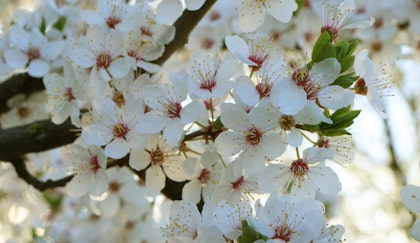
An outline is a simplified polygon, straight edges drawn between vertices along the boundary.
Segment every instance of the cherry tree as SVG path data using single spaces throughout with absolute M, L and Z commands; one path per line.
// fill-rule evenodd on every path
M 0 75 L 4 76 L 0 84 L 0 172 L 0 206 L 8 215 L 0 219 L 9 222 L 0 227 L 0 241 L 21 239 L 25 241 L 59 242 L 341 242 L 345 240 L 345 222 L 330 222 L 331 202 L 337 200 L 346 181 L 342 181 L 336 170 L 351 167 L 355 152 L 351 126 L 363 110 L 356 108 L 357 99 L 365 99 L 383 120 L 388 118 L 386 104 L 396 91 L 390 76 L 397 65 L 395 61 L 407 54 L 418 56 L 418 44 L 398 42 L 401 33 L 417 37 L 418 29 L 408 29 L 417 21 L 409 7 L 420 9 L 419 4 L 411 1 L 303 0 L 139 0 L 135 1 L 109 0 L 86 1 L 82 0 L 39 0 L 33 10 L 16 10 L 0 37 Z M 401 189 L 401 200 L 413 213 L 418 213 L 418 187 L 409 185 Z M 419 224 L 417 219 L 409 233 L 419 240 Z M 398 164 L 394 163 L 395 171 L 402 171 Z M 387 61 L 380 54 L 387 53 Z

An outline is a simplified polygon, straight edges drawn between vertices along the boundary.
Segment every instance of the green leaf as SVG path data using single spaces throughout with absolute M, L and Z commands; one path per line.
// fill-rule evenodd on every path
M 354 55 L 350 55 L 352 56 L 348 56 L 338 60 L 340 62 L 341 66 L 341 73 L 345 72 L 347 70 L 352 67 L 354 63 L 355 57 Z
M 62 31 L 64 28 L 67 20 L 65 16 L 61 16 L 56 22 L 56 23 L 52 26 L 56 29 L 60 31 Z
M 42 195 L 44 199 L 48 204 L 49 205 L 51 210 L 54 212 L 58 211 L 61 205 L 62 201 L 62 196 L 60 195 L 53 195 L 52 193 L 44 192 L 43 191 Z
M 353 83 L 359 79 L 359 77 L 358 76 L 354 76 L 354 73 L 349 73 L 351 74 L 346 74 L 339 77 L 330 85 L 338 85 L 344 88 L 349 88 Z
M 330 129 L 332 130 L 327 130 L 323 132 L 323 135 L 330 137 L 337 136 L 347 135 L 351 135 L 352 134 L 347 131 L 348 130 L 342 129 Z
M 223 123 L 221 121 L 221 117 L 219 116 L 214 122 L 212 126 L 213 126 L 214 129 L 218 130 L 222 128 L 223 127 Z
M 247 221 L 243 219 L 242 224 L 242 234 L 238 240 L 239 243 L 252 243 L 257 240 L 266 240 L 269 239 L 265 236 L 256 231 L 255 229 L 248 225 Z
M 330 55 L 332 53 L 330 52 L 335 52 L 334 46 L 332 44 L 332 40 L 330 34 L 326 31 L 324 31 L 318 38 L 314 45 L 314 47 L 312 53 L 312 63 L 316 63 L 325 59 L 325 54 L 327 51 Z M 333 57 L 335 57 L 335 53 L 334 55 Z M 330 56 L 328 56 L 328 57 L 332 57 Z
M 39 28 L 39 29 L 41 33 L 45 33 L 46 27 L 46 21 L 44 17 L 42 17 L 41 20 L 41 24 Z
M 349 42 L 347 41 L 341 41 L 336 43 L 335 42 L 335 46 L 334 44 L 336 50 L 337 58 L 339 59 L 343 57 L 346 57 L 348 52 L 349 46 Z
M 355 51 L 357 48 L 358 44 L 358 40 L 353 40 L 349 41 L 349 48 L 347 56 L 348 55 L 352 55 Z

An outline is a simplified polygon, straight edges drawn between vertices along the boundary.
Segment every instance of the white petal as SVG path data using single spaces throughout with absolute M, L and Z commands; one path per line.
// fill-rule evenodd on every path
M 113 141 L 108 144 L 105 148 L 105 153 L 108 157 L 116 159 L 119 159 L 123 157 L 130 152 L 130 148 L 127 142 L 122 139 L 114 139 Z
M 43 77 L 50 69 L 50 67 L 48 63 L 41 59 L 37 59 L 31 61 L 28 68 L 28 74 L 33 77 Z
M 185 184 L 185 185 L 182 190 L 182 199 L 190 201 L 196 204 L 200 201 L 201 197 L 201 185 L 197 180 L 193 180 Z
M 101 146 L 106 144 L 112 139 L 112 135 L 108 130 L 107 132 L 107 127 L 104 126 L 99 124 L 92 124 L 87 127 L 83 128 L 81 136 L 84 141 L 89 144 Z
M 133 150 L 135 151 L 131 151 L 130 155 L 129 162 L 130 167 L 138 171 L 146 168 L 150 163 L 150 155 L 144 150 Z
M 98 12 L 90 10 L 81 10 L 79 14 L 80 18 L 90 25 L 105 25 L 106 22 L 105 21 L 104 17 L 99 14 Z
M 333 58 L 327 58 L 315 64 L 310 71 L 309 75 L 310 75 L 311 82 L 322 85 L 320 86 L 322 87 L 327 86 L 335 81 L 339 75 L 341 70 L 341 66 L 337 59 Z
M 245 3 L 240 11 L 239 15 L 238 20 L 239 27 L 242 32 L 252 32 L 259 28 L 263 23 L 265 19 L 266 11 L 265 7 L 261 1 L 247 1 L 249 2 Z
M 291 179 L 292 173 L 291 175 L 289 166 L 286 166 L 277 164 L 273 164 L 266 167 L 263 172 L 259 178 L 258 184 L 261 190 L 265 192 L 279 191 L 283 191 L 287 186 L 289 182 Z
M 112 76 L 117 78 L 121 78 L 125 77 L 128 73 L 130 69 L 130 66 L 126 59 L 122 58 L 119 58 L 115 60 L 112 60 L 111 64 L 108 68 L 108 69 Z
M 109 218 L 114 217 L 116 214 L 120 209 L 120 199 L 118 195 L 116 194 L 109 194 L 107 198 L 104 200 L 99 202 L 98 205 L 101 210 L 102 215 Z
M 244 131 L 250 128 L 251 127 L 251 123 L 248 119 L 247 115 L 243 109 L 235 104 L 229 103 L 223 103 L 221 106 L 221 120 L 224 125 L 225 126 L 230 129 L 238 131 Z
M 270 97 L 270 99 L 273 103 L 274 106 L 279 107 L 281 112 L 287 115 L 294 115 L 304 108 L 307 102 L 307 96 L 305 91 L 300 87 L 293 83 L 293 81 L 289 79 L 283 79 L 273 85 Z
M 93 66 L 96 62 L 96 56 L 89 50 L 85 48 L 79 47 L 71 51 L 70 50 L 69 56 L 72 61 L 79 66 L 86 68 L 89 68 Z
M 242 135 L 235 132 L 227 131 L 225 131 L 220 134 L 216 139 L 215 144 L 218 152 L 223 155 L 228 156 L 232 156 L 240 152 L 242 148 L 242 144 L 239 141 L 243 139 Z
M 70 182 L 66 184 L 66 191 L 69 196 L 77 198 L 87 194 L 88 191 L 91 185 L 90 180 L 92 179 L 85 176 L 79 176 L 75 175 Z
M 146 170 L 146 177 L 145 175 L 146 182 L 146 186 L 154 192 L 160 192 L 165 186 L 165 181 L 166 177 L 163 172 L 161 167 L 159 166 L 151 166 L 150 168 Z
M 178 146 L 182 137 L 184 133 L 184 131 L 183 127 L 179 122 L 174 119 L 171 119 L 167 126 L 163 131 L 163 136 L 166 140 L 168 145 L 173 146 Z
M 258 65 L 250 60 L 249 61 L 250 54 L 249 49 L 247 44 L 243 39 L 238 36 L 234 35 L 235 36 L 226 36 L 225 39 L 225 43 L 230 52 L 237 58 L 246 64 L 251 65 Z
M 293 147 L 297 147 L 300 146 L 303 140 L 303 137 L 300 131 L 301 130 L 296 129 L 292 129 L 288 135 L 287 137 L 287 141 L 289 145 Z
M 419 240 L 420 240 L 420 220 L 418 217 L 410 230 L 410 234 L 412 235 L 414 239 Z
M 43 57 L 48 60 L 53 60 L 55 59 L 62 53 L 65 43 L 64 41 L 52 41 L 43 45 L 41 49 L 40 50 L 42 57 Z
M 27 55 L 20 51 L 15 49 L 11 49 L 4 52 L 4 57 L 6 61 L 7 65 L 8 65 L 13 68 L 20 68 L 25 67 L 28 61 L 28 59 Z
M 157 21 L 163 24 L 165 24 L 172 25 L 181 15 L 183 11 L 182 5 L 180 1 L 181 0 L 164 0 L 158 5 L 156 15 Z
M 330 149 L 314 147 L 308 147 L 310 148 L 306 148 L 303 152 L 303 158 L 305 158 L 308 164 L 319 162 L 323 161 L 327 159 L 332 159 L 334 154 Z
M 309 178 L 310 176 L 313 183 L 317 186 L 321 193 L 328 195 L 337 195 L 338 193 L 341 189 L 341 184 L 338 177 L 334 171 L 330 168 L 325 166 L 313 166 L 315 167 L 310 167 L 308 174 Z
M 420 213 L 420 187 L 412 185 L 407 185 L 403 187 L 402 188 L 400 192 L 401 198 L 405 206 L 415 213 Z
M 295 0 L 284 0 L 280 1 L 276 0 L 270 0 L 272 1 L 267 1 L 267 10 L 268 14 L 269 14 L 281 22 L 286 23 L 290 21 L 292 17 L 293 13 L 297 8 L 298 7 Z
M 335 110 L 345 107 L 353 103 L 354 99 L 354 92 L 350 90 L 342 88 L 342 87 L 337 85 L 333 85 L 325 88 L 319 91 L 318 95 L 318 99 L 321 105 L 328 108 Z
M 187 9 L 191 11 L 195 11 L 201 8 L 203 5 L 205 1 L 206 0 L 185 0 L 186 6 Z

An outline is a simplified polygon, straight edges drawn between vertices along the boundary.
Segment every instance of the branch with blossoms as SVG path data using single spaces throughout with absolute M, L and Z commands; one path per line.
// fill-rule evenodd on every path
M 325 206 L 318 196 L 324 195 L 336 198 L 341 189 L 341 182 L 329 163 L 348 164 L 353 160 L 352 138 L 348 130 L 361 111 L 352 109 L 355 94 L 367 96 L 378 113 L 386 117 L 381 97 L 389 95 L 389 85 L 383 69 L 376 70 L 365 49 L 357 54 L 358 41 L 341 39 L 341 33 L 346 29 L 360 30 L 372 26 L 374 19 L 369 16 L 358 16 L 354 1 L 347 0 L 313 6 L 323 14 L 324 21 L 317 28 L 318 39 L 310 45 L 310 56 L 297 61 L 281 51 L 282 43 L 276 41 L 272 27 L 289 23 L 305 6 L 292 0 L 242 1 L 198 1 L 162 0 L 157 6 L 141 1 L 135 2 L 98 0 L 97 10 L 82 10 L 75 5 L 70 8 L 42 4 L 41 9 L 50 14 L 31 15 L 33 22 L 16 21 L 7 34 L 8 42 L 1 61 L 12 69 L 25 69 L 30 76 L 42 78 L 45 90 L 47 110 L 51 115 L 51 122 L 42 121 L 0 131 L 1 159 L 10 160 L 20 177 L 40 190 L 63 186 L 63 195 L 90 200 L 95 206 L 86 210 L 98 217 L 125 218 L 133 228 L 126 204 L 138 211 L 137 199 L 163 194 L 174 200 L 167 220 L 162 226 L 159 241 L 193 240 L 207 242 L 250 242 L 268 240 L 290 242 L 340 242 L 344 231 L 342 225 L 327 225 Z M 24 153 L 41 151 L 59 147 L 58 157 L 70 176 L 54 181 L 41 181 L 29 173 L 22 158 Z M 225 30 L 194 42 L 194 27 L 210 31 L 220 27 Z M 169 59 L 175 52 L 187 62 Z M 141 187 L 148 191 L 134 199 L 130 196 L 139 192 Z M 198 44 L 203 48 L 198 51 L 190 47 Z M 87 25 L 80 28 L 79 18 Z

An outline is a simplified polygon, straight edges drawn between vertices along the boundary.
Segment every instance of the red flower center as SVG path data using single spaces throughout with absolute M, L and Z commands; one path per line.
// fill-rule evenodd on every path
M 261 131 L 253 126 L 252 128 L 248 129 L 248 131 L 246 133 L 246 141 L 253 146 L 254 146 L 258 145 L 261 141 L 262 137 L 262 135 Z
M 114 29 L 115 29 L 115 26 L 119 24 L 120 22 L 121 24 L 121 19 L 119 17 L 113 16 L 111 16 L 107 18 L 106 21 L 107 24 L 109 28 Z
M 108 54 L 108 52 L 104 51 L 97 56 L 96 60 L 97 68 L 99 69 L 103 68 L 105 69 L 109 67 L 111 63 L 112 59 L 111 55 Z
M 293 161 L 290 167 L 290 172 L 294 173 L 295 176 L 300 177 L 306 175 L 309 170 L 309 167 L 307 163 L 302 159 L 298 159 L 298 160 Z

